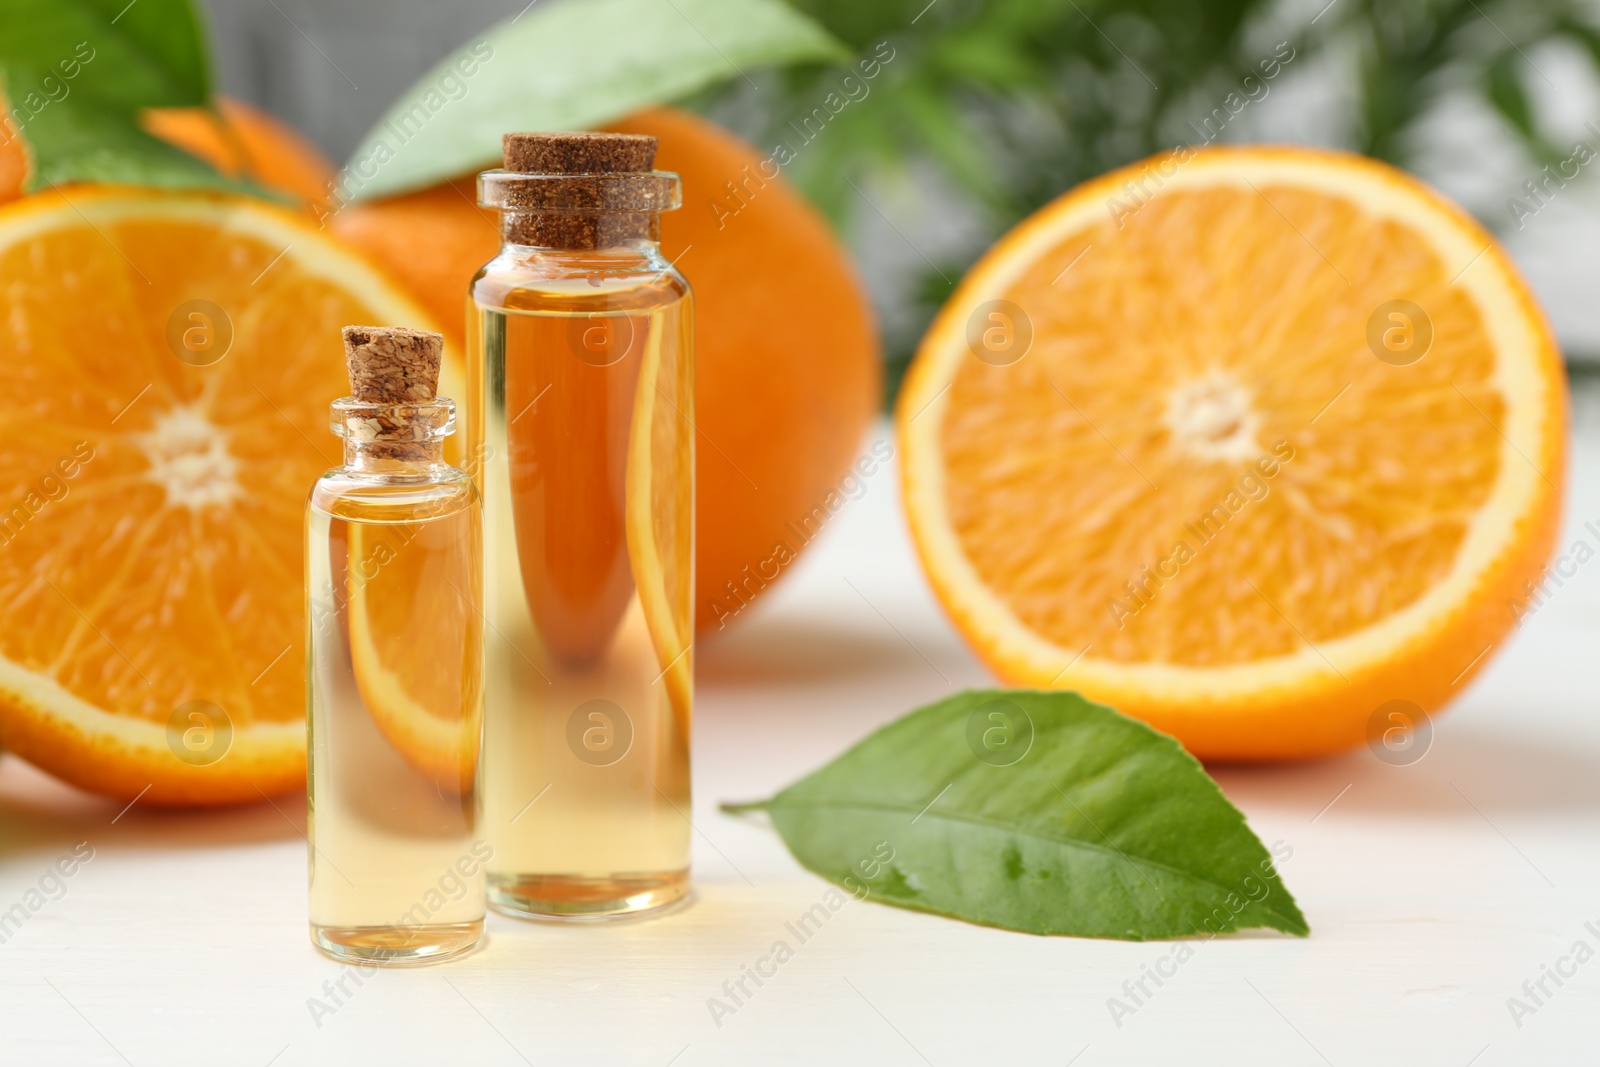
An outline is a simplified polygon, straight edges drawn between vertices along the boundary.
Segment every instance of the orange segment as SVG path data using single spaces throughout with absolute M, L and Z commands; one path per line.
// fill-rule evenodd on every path
M 1406 698 L 1429 712 L 1443 705 L 1509 630 L 1524 581 L 1537 578 L 1556 534 L 1565 464 L 1565 376 L 1545 321 L 1505 255 L 1481 227 L 1414 180 L 1373 161 L 1326 152 L 1258 148 L 1158 157 L 1073 190 L 1022 224 L 975 267 L 926 337 L 899 403 L 906 509 L 931 580 L 956 623 L 1001 676 L 1016 683 L 1079 689 L 1175 734 L 1201 756 L 1250 758 L 1315 754 L 1356 743 L 1379 703 Z
M 299 786 L 304 766 L 304 627 L 301 528 L 306 489 L 340 454 L 327 425 L 327 402 L 347 391 L 337 328 L 353 321 L 427 326 L 427 316 L 371 268 L 287 211 L 246 199 L 111 189 L 79 189 L 25 198 L 0 209 L 0 316 L 7 329 L 6 449 L 0 452 L 0 501 L 7 522 L 0 565 L 0 744 L 90 791 L 171 804 L 246 801 Z

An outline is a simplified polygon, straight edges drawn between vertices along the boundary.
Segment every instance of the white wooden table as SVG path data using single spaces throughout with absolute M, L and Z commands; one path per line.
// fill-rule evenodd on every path
M 1562 962 L 1579 940 L 1600 954 L 1600 729 L 1592 672 L 1600 651 L 1600 562 L 1589 563 L 1535 616 L 1437 728 L 1431 751 L 1413 766 L 1388 766 L 1365 750 L 1305 766 L 1212 768 L 1263 840 L 1293 847 L 1282 873 L 1314 928 L 1307 941 L 1259 933 L 1202 943 L 1178 966 L 1173 944 L 1030 937 L 852 900 L 802 945 L 784 927 L 821 899 L 827 884 L 801 870 L 766 826 L 717 813 L 717 801 L 763 796 L 824 762 L 874 727 L 924 702 L 989 679 L 944 620 L 919 574 L 899 514 L 894 470 L 882 469 L 838 516 L 785 582 L 722 639 L 702 645 L 695 751 L 696 901 L 656 921 L 581 927 L 538 926 L 491 915 L 487 948 L 457 964 L 360 976 L 321 957 L 307 944 L 302 801 L 195 815 L 131 808 L 76 794 L 8 756 L 0 761 L 0 911 L 17 902 L 82 841 L 95 850 L 0 948 L 0 1064 L 309 1065 L 315 1063 L 737 1065 L 754 1064 L 1031 1064 L 1538 1065 L 1600 1062 L 1600 958 Z M 1600 511 L 1600 397 L 1583 398 L 1566 544 Z M 715 1021 L 707 1003 L 782 938 L 796 953 L 732 1014 Z M 1556 966 L 1575 972 L 1517 1020 L 1506 1001 Z M 1149 969 L 1172 974 L 1137 1002 L 1125 990 Z M 1112 996 L 1137 1009 L 1113 1018 Z

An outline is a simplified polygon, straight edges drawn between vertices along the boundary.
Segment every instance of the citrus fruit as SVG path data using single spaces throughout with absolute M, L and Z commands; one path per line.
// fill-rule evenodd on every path
M 1482 227 L 1419 182 L 1379 162 L 1326 151 L 1266 147 L 1175 151 L 1084 184 L 1029 217 L 975 266 L 925 335 L 897 408 L 905 508 L 930 582 L 958 628 L 995 672 L 1012 684 L 1075 689 L 1172 733 L 1200 757 L 1258 759 L 1310 756 L 1358 744 L 1379 707 L 1398 699 L 1425 716 L 1442 707 L 1505 641 L 1527 581 L 1537 581 L 1557 533 L 1565 466 L 1566 393 L 1563 370 L 1547 323 L 1506 255 Z
M 30 165 L 30 158 L 25 144 L 9 116 L 9 103 L 4 93 L 0 91 L 0 202 L 21 195 Z
M 427 314 L 367 263 L 286 209 L 244 198 L 83 186 L 0 206 L 0 300 L 7 341 L 6 446 L 0 453 L 0 744 L 84 789 L 149 803 L 190 804 L 250 801 L 303 784 L 305 741 L 304 611 L 301 533 L 306 489 L 341 453 L 328 428 L 328 402 L 348 391 L 339 328 L 349 322 L 427 326 Z
M 346 204 L 329 218 L 329 227 L 337 236 L 356 247 L 381 266 L 431 312 L 455 347 L 464 351 L 466 290 L 476 271 L 497 254 L 501 243 L 498 212 L 477 207 L 476 175 L 468 175 L 421 190 L 379 200 Z
M 295 130 L 265 112 L 232 98 L 216 97 L 216 108 L 164 108 L 145 111 L 142 122 L 149 133 L 207 162 L 227 176 L 249 178 L 264 187 L 286 193 L 308 203 L 325 199 L 336 170 L 319 148 Z
M 882 373 L 873 317 L 850 261 L 824 219 L 789 186 L 759 151 L 703 119 L 673 108 L 655 108 L 633 116 L 609 128 L 658 138 L 657 167 L 682 176 L 685 206 L 662 216 L 662 250 L 689 278 L 696 304 L 696 626 L 720 630 L 781 575 L 837 506 L 834 495 L 879 404 Z M 500 247 L 497 215 L 477 208 L 472 175 L 419 192 L 347 207 L 333 217 L 332 228 L 387 268 L 458 340 L 463 334 L 464 291 L 474 272 Z

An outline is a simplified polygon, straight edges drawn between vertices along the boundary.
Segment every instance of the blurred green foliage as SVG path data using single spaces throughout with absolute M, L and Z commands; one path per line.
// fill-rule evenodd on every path
M 1542 45 L 1562 38 L 1600 69 L 1600 29 L 1595 6 L 1581 0 L 1335 0 L 1288 4 L 1237 0 L 790 0 L 864 57 L 886 41 L 895 56 L 785 170 L 847 235 L 855 236 L 879 207 L 869 190 L 919 189 L 911 175 L 933 169 L 948 205 L 953 193 L 967 216 L 957 238 L 925 254 L 918 227 L 896 211 L 898 235 L 917 251 L 918 277 L 886 326 L 892 379 L 903 367 L 934 310 L 976 257 L 1015 222 L 1080 181 L 1177 143 L 1205 140 L 1202 123 L 1285 40 L 1293 50 L 1292 69 L 1279 84 L 1318 68 L 1334 89 L 1338 128 L 1328 130 L 1272 129 L 1273 138 L 1339 145 L 1410 167 L 1416 162 L 1418 125 L 1450 94 L 1469 94 L 1488 106 L 1537 165 L 1563 158 L 1571 148 L 1542 125 L 1537 101 L 1549 80 L 1528 57 Z M 759 145 L 795 139 L 793 119 L 811 113 L 851 70 L 816 66 L 766 74 L 758 89 L 737 81 L 704 106 Z

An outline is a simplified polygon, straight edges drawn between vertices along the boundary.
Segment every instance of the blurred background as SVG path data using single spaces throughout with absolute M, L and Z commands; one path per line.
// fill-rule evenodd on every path
M 932 313 L 978 254 L 1021 217 L 1085 178 L 1179 142 L 1280 141 L 1350 148 L 1413 170 L 1459 200 L 1504 239 L 1545 301 L 1571 363 L 1600 365 L 1600 307 L 1587 290 L 1600 265 L 1600 202 L 1588 158 L 1600 145 L 1600 3 L 1583 0 L 1067 0 L 791 0 L 862 56 L 886 42 L 895 59 L 785 172 L 834 221 L 858 258 L 884 331 L 892 387 Z M 342 162 L 395 98 L 434 62 L 475 34 L 534 5 L 515 0 L 206 0 L 220 89 L 281 116 Z M 755 70 L 686 102 L 760 146 L 769 146 L 840 82 L 841 68 L 813 66 L 779 72 Z M 1260 78 L 1260 63 L 1277 59 L 1276 77 Z M 586 0 L 534 0 L 543 7 Z

